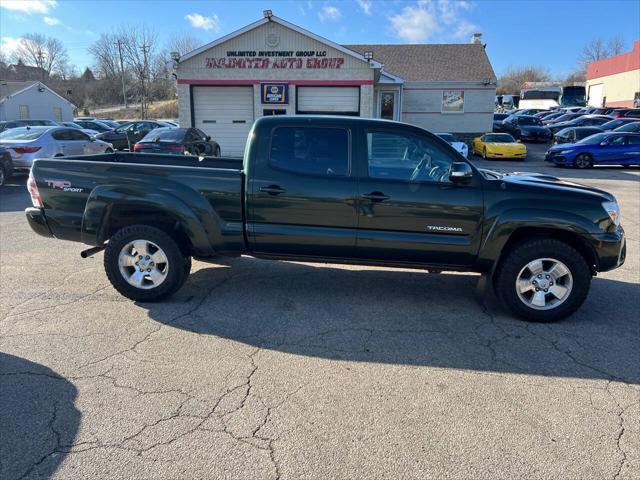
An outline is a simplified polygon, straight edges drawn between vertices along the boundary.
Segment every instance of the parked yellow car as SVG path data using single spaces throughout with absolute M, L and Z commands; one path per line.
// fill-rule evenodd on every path
M 502 133 L 486 133 L 480 137 L 476 137 L 473 141 L 472 150 L 475 155 L 481 155 L 485 159 L 519 159 L 524 160 L 526 157 L 527 150 L 525 145 L 515 140 L 510 134 Z

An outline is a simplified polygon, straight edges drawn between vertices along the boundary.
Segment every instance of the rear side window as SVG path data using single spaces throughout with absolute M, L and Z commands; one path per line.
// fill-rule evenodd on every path
M 297 173 L 327 176 L 347 176 L 349 172 L 349 134 L 346 129 L 313 127 L 280 127 L 274 130 L 271 141 L 270 156 L 270 162 L 273 167 Z
M 628 144 L 636 145 L 640 145 L 640 135 L 634 135 L 626 137 L 628 138 Z
M 68 130 L 64 129 L 66 130 L 61 130 L 53 131 L 51 135 L 53 139 L 58 140 L 64 141 L 67 140 L 71 140 L 73 139 L 71 135 L 72 130 Z

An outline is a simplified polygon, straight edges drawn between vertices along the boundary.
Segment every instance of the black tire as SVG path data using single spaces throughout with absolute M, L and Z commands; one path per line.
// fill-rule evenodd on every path
M 571 246 L 561 241 L 553 239 L 534 239 L 519 244 L 505 255 L 496 271 L 494 284 L 496 293 L 502 302 L 515 316 L 528 321 L 546 323 L 558 321 L 574 313 L 583 303 L 589 291 L 591 280 L 591 272 L 587 263 L 581 254 Z M 521 271 L 528 263 L 540 258 L 551 258 L 561 261 L 569 269 L 573 282 L 572 288 L 566 299 L 556 307 L 546 310 L 538 310 L 527 305 L 520 299 L 516 287 L 518 277 Z
M 5 167 L 2 165 L 0 165 L 0 187 L 4 186 L 9 177 L 8 173 L 6 171 Z
M 111 148 L 107 148 L 104 153 L 107 154 L 115 153 L 113 152 L 115 151 Z
M 219 146 L 216 146 L 214 152 L 214 157 L 220 157 L 221 155 L 221 151 Z
M 104 266 L 108 279 L 116 290 L 124 296 L 136 301 L 147 302 L 157 301 L 168 297 L 174 293 L 183 285 L 187 278 L 191 267 L 191 258 L 183 254 L 178 244 L 162 230 L 146 225 L 132 225 L 121 229 L 112 236 L 105 249 L 104 260 Z M 153 243 L 162 249 L 167 259 L 168 267 L 165 280 L 156 287 L 148 289 L 137 288 L 129 283 L 120 271 L 119 260 L 120 252 L 126 245 L 135 240 L 145 240 Z M 178 265 L 182 268 L 171 268 L 172 265 Z
M 579 154 L 574 160 L 574 165 L 576 168 L 583 169 L 589 168 L 593 167 L 593 161 L 591 157 L 587 154 Z

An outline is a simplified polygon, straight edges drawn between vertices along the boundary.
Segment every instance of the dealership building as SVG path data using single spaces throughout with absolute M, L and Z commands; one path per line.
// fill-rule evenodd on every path
M 452 132 L 466 138 L 477 133 L 491 131 L 496 85 L 496 76 L 478 36 L 469 44 L 355 45 L 340 45 L 272 15 L 267 11 L 262 19 L 180 57 L 174 56 L 178 94 L 180 125 L 198 127 L 220 143 L 223 155 L 241 155 L 251 124 L 259 116 L 281 114 L 327 114 L 348 115 L 396 120 L 414 124 L 435 132 Z
M 635 40 L 632 51 L 587 64 L 586 86 L 589 105 L 615 107 L 633 107 L 640 97 L 640 40 Z

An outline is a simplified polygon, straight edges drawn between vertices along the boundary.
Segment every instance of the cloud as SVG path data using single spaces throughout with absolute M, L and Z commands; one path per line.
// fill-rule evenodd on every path
M 408 42 L 417 43 L 424 42 L 436 34 L 440 34 L 447 38 L 451 38 L 459 40 L 469 36 L 473 32 L 477 30 L 477 26 L 463 18 L 463 14 L 473 8 L 473 4 L 467 1 L 437 0 L 418 0 L 415 5 L 404 7 L 400 12 L 390 17 L 390 28 L 393 35 Z
M 371 15 L 372 13 L 372 0 L 355 0 L 366 15 Z
M 20 44 L 22 38 L 4 36 L 0 38 L 0 49 L 8 58 L 14 52 Z
M 0 3 L 0 7 L 9 10 L 22 12 L 30 15 L 35 13 L 38 14 L 47 14 L 51 8 L 55 8 L 57 5 L 57 0 L 2 0 Z
M 194 28 L 198 28 L 203 29 L 207 31 L 211 30 L 215 32 L 218 32 L 220 28 L 220 23 L 219 18 L 215 13 L 211 16 L 207 17 L 197 13 L 186 14 L 185 18 Z
M 333 22 L 337 21 L 342 18 L 342 14 L 338 8 L 333 6 L 325 6 L 318 12 L 318 16 L 321 22 L 330 21 L 328 22 Z
M 61 24 L 61 21 L 59 19 L 51 17 L 45 16 L 43 18 L 44 23 L 45 23 L 50 26 L 59 25 Z

